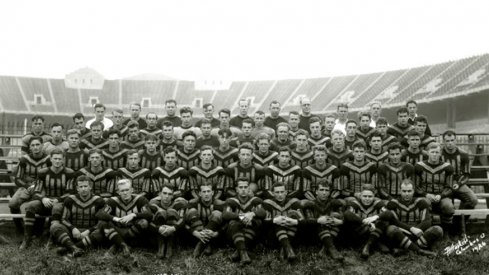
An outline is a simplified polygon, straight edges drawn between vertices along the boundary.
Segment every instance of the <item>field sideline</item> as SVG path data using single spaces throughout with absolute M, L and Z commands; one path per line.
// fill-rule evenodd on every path
M 108 258 L 104 258 L 104 253 L 108 250 L 92 250 L 83 257 L 75 259 L 56 255 L 55 248 L 45 249 L 45 239 L 41 242 L 35 241 L 30 249 L 23 254 L 17 249 L 22 239 L 13 233 L 13 229 L 10 224 L 0 224 L 0 232 L 11 243 L 6 245 L 0 245 L 0 274 L 149 274 L 300 274 L 489 274 L 489 246 L 482 247 L 479 253 L 467 251 L 461 255 L 454 255 L 448 256 L 442 255 L 443 248 L 451 244 L 447 242 L 440 244 L 439 255 L 433 259 L 410 254 L 397 257 L 375 253 L 366 261 L 361 260 L 358 251 L 350 250 L 343 250 L 343 254 L 346 258 L 343 264 L 335 262 L 329 258 L 323 258 L 318 255 L 319 247 L 302 247 L 298 249 L 298 262 L 292 265 L 278 259 L 278 251 L 259 247 L 252 256 L 254 262 L 248 266 L 241 266 L 230 261 L 227 257 L 233 252 L 231 248 L 218 249 L 211 257 L 204 257 L 196 260 L 191 258 L 192 248 L 187 248 L 177 251 L 172 260 L 168 261 L 157 259 L 154 251 L 144 249 L 133 249 L 132 258 L 124 258 L 121 254 Z M 481 235 L 477 234 L 471 237 L 472 240 Z M 489 236 L 483 239 L 489 243 Z

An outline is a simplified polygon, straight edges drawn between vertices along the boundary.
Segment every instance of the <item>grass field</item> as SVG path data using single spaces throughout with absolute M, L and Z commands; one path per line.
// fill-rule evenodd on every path
M 257 248 L 252 257 L 254 262 L 246 267 L 230 261 L 228 257 L 232 252 L 232 248 L 222 248 L 218 250 L 211 256 L 198 259 L 191 258 L 192 249 L 189 247 L 178 251 L 170 261 L 157 259 L 153 250 L 134 249 L 130 258 L 119 255 L 108 258 L 104 257 L 106 250 L 91 250 L 84 256 L 80 258 L 59 257 L 52 246 L 48 250 L 45 246 L 46 240 L 35 241 L 29 250 L 21 253 L 18 248 L 22 238 L 14 233 L 11 224 L 0 224 L 0 233 L 11 243 L 0 245 L 0 270 L 1 274 L 126 274 L 279 274 L 283 275 L 288 274 L 489 274 L 489 246 L 481 247 L 479 252 L 466 251 L 460 255 L 443 256 L 443 248 L 451 244 L 448 242 L 442 243 L 438 250 L 440 255 L 432 259 L 411 254 L 395 257 L 376 252 L 366 261 L 360 259 L 358 251 L 348 249 L 341 252 L 346 258 L 344 263 L 339 263 L 332 260 L 318 255 L 319 247 L 302 247 L 298 249 L 298 262 L 292 265 L 278 259 L 278 251 L 265 248 Z M 486 240 L 489 245 L 489 237 L 480 238 L 479 244 Z M 472 241 L 481 235 L 471 236 Z

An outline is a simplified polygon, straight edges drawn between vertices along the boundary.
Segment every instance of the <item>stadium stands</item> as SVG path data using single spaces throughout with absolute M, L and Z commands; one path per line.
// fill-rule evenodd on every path
M 140 102 L 147 112 L 152 111 L 162 114 L 165 100 L 175 98 L 180 106 L 188 106 L 198 109 L 208 102 L 214 103 L 216 111 L 222 108 L 230 108 L 234 116 L 238 111 L 237 101 L 242 98 L 251 100 L 250 114 L 257 110 L 267 111 L 271 100 L 277 100 L 282 103 L 282 112 L 287 113 L 292 110 L 298 110 L 299 98 L 305 96 L 312 98 L 312 113 L 322 113 L 335 111 L 336 105 L 341 102 L 350 104 L 350 111 L 359 111 L 367 108 L 372 101 L 380 101 L 385 109 L 399 107 L 412 98 L 420 103 L 479 92 L 489 89 L 489 54 L 485 54 L 458 60 L 414 68 L 368 74 L 306 79 L 256 81 L 240 81 L 232 82 L 228 90 L 196 90 L 194 81 L 156 80 L 105 80 L 103 89 L 78 89 L 66 88 L 63 79 L 42 79 L 36 78 L 0 76 L 0 91 L 2 95 L 0 102 L 0 108 L 7 112 L 55 114 L 72 114 L 80 111 L 87 115 L 93 115 L 92 105 L 97 102 L 104 103 L 109 109 L 122 106 L 126 110 L 131 102 Z M 194 116 L 201 116 L 202 112 L 196 111 Z
M 64 80 L 56 79 L 49 79 L 54 97 L 56 99 L 57 109 L 59 113 L 72 114 L 79 112 L 81 112 L 80 97 L 79 91 L 75 89 L 66 88 L 65 85 Z
M 18 81 L 21 88 L 24 93 L 27 102 L 30 106 L 32 112 L 37 113 L 43 112 L 50 113 L 56 113 L 54 101 L 50 93 L 49 87 L 47 79 L 34 78 L 18 77 Z
M 316 79 L 305 79 L 301 86 L 290 96 L 288 100 L 287 100 L 282 103 L 284 107 L 283 107 L 282 111 L 288 113 L 289 111 L 296 110 L 299 103 L 299 97 L 306 96 L 310 98 L 315 97 L 316 93 L 323 89 L 324 86 L 327 85 L 332 78 L 318 78 Z
M 27 104 L 24 99 L 22 95 L 18 85 L 15 77 L 3 76 L 0 79 L 0 93 L 1 95 L 0 100 L 2 109 L 6 111 L 17 112 L 25 112 L 30 111 Z
M 251 102 L 249 110 L 249 114 L 255 113 L 253 111 L 259 110 L 259 106 L 265 98 L 270 91 L 275 82 L 276 81 L 253 81 L 249 82 L 245 89 L 241 98 L 250 99 Z M 237 104 L 235 104 L 231 109 L 234 114 L 239 112 Z
M 172 98 L 176 85 L 176 81 L 163 81 L 141 80 L 122 80 L 122 103 L 124 107 L 128 106 L 131 103 L 137 102 L 142 104 L 142 93 L 144 96 L 144 98 L 151 98 L 150 106 L 162 107 L 167 99 Z

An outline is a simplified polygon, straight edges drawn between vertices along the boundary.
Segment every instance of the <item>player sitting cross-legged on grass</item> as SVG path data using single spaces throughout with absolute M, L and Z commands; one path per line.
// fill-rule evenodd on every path
M 262 219 L 265 217 L 265 212 L 261 205 L 262 201 L 261 199 L 252 195 L 249 188 L 249 180 L 245 177 L 238 177 L 236 187 L 237 196 L 226 200 L 226 207 L 223 214 L 223 218 L 229 222 L 227 233 L 236 248 L 236 250 L 230 258 L 234 261 L 240 260 L 242 264 L 247 264 L 251 263 L 247 250 L 256 237 L 256 233 L 259 232 L 262 223 Z
M 61 222 L 54 222 L 50 228 L 50 232 L 54 240 L 64 247 L 57 251 L 61 254 L 68 252 L 72 252 L 75 257 L 82 255 L 83 251 L 79 248 L 85 248 L 92 247 L 102 242 L 104 238 L 103 234 L 97 226 L 98 220 L 97 216 L 98 212 L 103 211 L 105 204 L 104 200 L 100 197 L 92 194 L 92 183 L 89 177 L 82 175 L 77 177 L 74 184 L 78 194 L 68 196 L 64 201 Z
M 156 234 L 156 238 L 158 242 L 158 249 L 157 256 L 162 259 L 165 258 L 169 259 L 173 255 L 174 237 L 176 231 L 184 226 L 184 212 L 187 205 L 187 201 L 181 198 L 174 199 L 174 195 L 175 187 L 172 185 L 164 184 L 158 196 L 150 200 L 149 207 L 153 214 L 153 218 L 150 224 L 149 229 L 152 233 Z
M 194 250 L 193 257 L 199 257 L 204 252 L 209 256 L 212 252 L 211 242 L 219 235 L 222 223 L 222 212 L 224 209 L 224 202 L 216 198 L 213 183 L 209 182 L 202 182 L 198 188 L 198 198 L 194 199 L 189 202 L 187 211 L 185 217 L 190 233 L 197 238 L 197 244 Z
M 97 216 L 102 220 L 101 225 L 104 229 L 104 235 L 114 244 L 108 252 L 113 253 L 118 249 L 122 249 L 124 255 L 129 255 L 129 248 L 125 241 L 136 241 L 142 237 L 148 227 L 149 221 L 153 217 L 148 207 L 148 201 L 143 194 L 134 194 L 131 180 L 127 179 L 122 179 L 117 182 L 117 191 L 118 195 L 108 199 L 105 209 L 105 213 L 101 213 Z
M 320 253 L 324 255 L 329 254 L 334 260 L 343 261 L 343 257 L 336 249 L 333 240 L 338 234 L 340 225 L 343 224 L 343 203 L 339 200 L 331 198 L 331 192 L 333 187 L 332 183 L 323 179 L 316 182 L 315 187 L 315 196 L 313 200 L 303 200 L 305 201 L 303 210 L 306 217 L 307 222 L 311 224 L 318 233 L 318 236 L 323 245 Z
M 289 198 L 287 195 L 287 190 L 283 182 L 278 182 L 273 185 L 271 190 L 274 198 L 263 201 L 263 207 L 266 211 L 266 216 L 265 221 L 271 230 L 271 233 L 275 235 L 281 246 L 281 255 L 290 262 L 296 260 L 296 255 L 291 245 L 290 240 L 291 238 L 295 237 L 298 224 L 304 220 L 304 217 L 301 210 L 301 204 L 299 200 L 295 198 Z
M 392 215 L 382 215 L 381 219 L 388 219 L 390 223 L 387 229 L 387 237 L 393 245 L 402 249 L 406 249 L 411 250 L 421 255 L 432 256 L 436 255 L 436 253 L 429 251 L 432 245 L 443 236 L 443 229 L 439 226 L 432 226 L 431 221 L 430 204 L 427 198 L 414 198 L 414 185 L 411 179 L 405 179 L 401 185 L 401 198 L 398 200 L 394 199 L 388 202 L 386 207 L 389 211 L 384 212 Z M 400 253 L 396 249 L 395 254 Z

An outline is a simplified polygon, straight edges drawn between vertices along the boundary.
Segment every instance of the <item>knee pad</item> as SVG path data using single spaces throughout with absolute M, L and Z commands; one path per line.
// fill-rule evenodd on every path
M 140 228 L 144 229 L 148 228 L 149 224 L 147 220 L 143 219 L 137 221 L 137 224 Z

